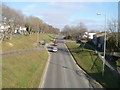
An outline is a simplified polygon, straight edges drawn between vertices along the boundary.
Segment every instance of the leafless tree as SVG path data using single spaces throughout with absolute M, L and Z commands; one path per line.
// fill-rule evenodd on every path
M 8 7 L 6 5 L 2 5 L 2 17 L 3 23 L 4 25 L 10 27 L 5 30 L 4 31 L 4 40 L 7 36 L 7 38 L 11 39 L 13 36 L 16 28 L 20 28 L 19 27 L 24 25 L 24 16 L 21 11 L 18 11 Z
M 77 38 L 82 38 L 82 37 L 87 30 L 86 25 L 85 27 L 84 23 L 81 23 L 75 26 L 70 26 L 66 25 L 63 29 L 62 34 L 66 35 L 67 36 L 71 36 L 71 37 L 76 39 Z
M 108 34 L 107 47 L 110 51 L 120 51 L 120 44 L 119 35 L 120 33 L 118 31 L 118 23 L 117 19 L 111 19 L 113 20 L 109 20 L 108 25 Z
M 56 34 L 60 32 L 60 30 L 53 27 L 42 21 L 40 18 L 32 16 L 26 17 L 26 16 L 22 14 L 22 12 L 11 8 L 5 5 L 2 5 L 2 22 L 3 22 L 2 24 L 7 27 L 9 27 L 5 29 L 7 30 L 4 30 L 3 35 L 3 40 L 7 38 L 10 39 L 14 36 L 15 30 L 16 29 L 21 27 L 22 26 L 26 27 L 27 29 L 28 34 L 30 34 L 37 33 L 35 34 L 44 33 L 54 33 Z

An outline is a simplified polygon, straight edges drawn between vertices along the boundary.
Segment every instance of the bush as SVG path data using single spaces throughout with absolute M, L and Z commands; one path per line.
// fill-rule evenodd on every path
M 72 37 L 71 36 L 67 36 L 62 39 L 72 39 Z

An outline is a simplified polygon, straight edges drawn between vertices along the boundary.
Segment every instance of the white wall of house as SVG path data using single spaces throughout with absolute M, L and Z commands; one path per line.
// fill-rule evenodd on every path
M 89 39 L 93 39 L 93 36 L 97 33 L 88 33 L 88 37 Z
M 4 26 L 1 26 L 0 29 L 4 29 Z
M 25 27 L 21 27 L 20 25 L 20 28 L 16 28 L 15 32 L 13 33 L 18 33 L 19 32 L 20 34 L 24 34 L 22 33 L 26 31 L 26 28 Z
M 7 26 L 2 25 L 1 24 L 0 29 L 7 29 L 11 27 L 7 25 Z
M 83 38 L 86 38 L 93 39 L 93 36 L 97 33 L 85 32 L 83 36 Z

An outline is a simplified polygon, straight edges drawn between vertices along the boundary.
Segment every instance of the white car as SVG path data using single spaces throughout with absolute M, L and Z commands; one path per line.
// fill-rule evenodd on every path
M 57 52 L 59 50 L 55 47 L 53 47 L 52 51 L 55 52 Z

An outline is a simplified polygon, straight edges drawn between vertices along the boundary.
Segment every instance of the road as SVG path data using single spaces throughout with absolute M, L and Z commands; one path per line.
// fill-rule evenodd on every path
M 69 52 L 64 43 L 59 43 L 57 47 L 58 48 L 58 52 L 57 53 L 51 52 L 50 51 L 51 57 L 49 63 L 49 64 L 45 78 L 43 86 L 43 88 L 87 88 L 91 87 L 91 86 L 88 80 L 83 73 L 82 70 L 79 69 L 76 64 L 73 60 L 72 57 L 71 57 Z

